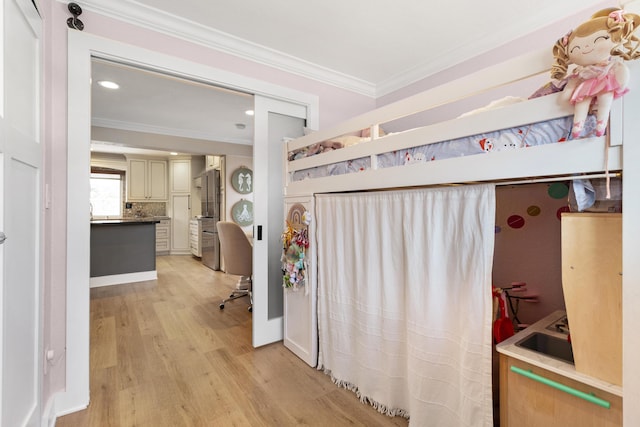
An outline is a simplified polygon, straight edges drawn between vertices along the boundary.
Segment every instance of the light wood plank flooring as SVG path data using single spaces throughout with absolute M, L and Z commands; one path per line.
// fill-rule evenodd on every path
M 248 298 L 243 298 L 227 303 L 223 311 L 218 308 L 220 300 L 231 292 L 237 278 L 207 269 L 196 259 L 189 256 L 165 256 L 157 258 L 158 280 L 91 289 L 90 385 L 91 401 L 88 409 L 58 418 L 57 427 L 209 426 L 407 426 L 407 419 L 386 417 L 368 405 L 360 403 L 355 394 L 334 385 L 328 376 L 305 364 L 279 342 L 256 349 L 251 346 L 251 314 L 247 310 Z

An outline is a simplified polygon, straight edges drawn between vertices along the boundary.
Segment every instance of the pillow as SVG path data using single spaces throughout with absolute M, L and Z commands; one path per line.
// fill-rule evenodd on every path
M 322 143 L 323 144 L 329 143 L 334 144 L 342 144 L 343 147 L 345 147 L 357 144 L 362 141 L 365 140 L 359 136 L 351 135 L 346 135 L 339 137 L 333 138 L 327 141 Z
M 510 96 L 506 96 L 506 97 L 495 100 L 483 107 L 461 114 L 458 118 L 460 118 L 487 111 L 524 101 L 526 101 L 525 98 Z
M 361 130 L 360 135 L 363 138 L 370 138 L 371 134 L 371 129 L 372 128 L 368 127 Z M 386 133 L 382 127 L 379 127 L 379 135 L 380 137 L 386 135 Z

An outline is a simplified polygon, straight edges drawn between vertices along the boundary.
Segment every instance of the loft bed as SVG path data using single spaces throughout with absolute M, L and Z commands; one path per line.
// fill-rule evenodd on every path
M 601 137 L 588 136 L 589 128 L 585 127 L 584 136 L 574 141 L 569 138 L 572 107 L 559 101 L 559 92 L 466 116 L 390 134 L 379 136 L 386 124 L 420 112 L 427 114 L 430 110 L 467 97 L 487 93 L 515 82 L 548 75 L 552 59 L 549 49 L 492 66 L 457 80 L 361 115 L 329 129 L 318 131 L 288 142 L 285 147 L 285 195 L 298 195 L 473 182 L 490 182 L 622 170 L 622 130 L 624 97 L 615 101 L 611 113 L 607 134 Z M 461 137 L 469 139 L 469 148 L 464 151 L 449 150 L 445 155 L 430 155 L 443 140 L 455 145 Z M 301 158 L 295 154 L 321 145 L 339 145 L 341 141 L 346 141 L 345 147 Z M 512 149 L 499 149 L 489 152 L 481 143 L 482 139 L 504 141 L 506 137 Z M 537 123 L 546 123 L 547 128 L 540 131 L 541 138 L 535 139 Z M 362 129 L 370 129 L 371 138 L 357 138 Z M 629 66 L 635 76 L 639 67 L 633 61 Z M 510 130 L 511 136 L 501 137 L 501 130 Z M 519 131 L 524 138 L 514 137 Z M 632 92 L 625 96 L 638 96 Z
M 435 250 L 411 245 L 416 261 L 408 263 L 397 254 L 410 252 L 399 246 L 394 236 L 420 228 L 430 215 L 446 216 L 450 226 L 452 214 L 449 210 L 413 209 L 413 218 L 382 214 L 372 225 L 366 212 L 380 194 L 413 191 L 479 188 L 478 205 L 485 195 L 495 204 L 495 194 L 485 190 L 498 184 L 623 175 L 623 143 L 631 141 L 625 153 L 626 164 L 625 177 L 636 182 L 640 177 L 636 163 L 640 162 L 640 152 L 632 138 L 640 133 L 635 112 L 640 108 L 640 84 L 631 77 L 630 92 L 613 103 L 606 135 L 596 138 L 588 124 L 579 138 L 571 139 L 572 107 L 561 102 L 559 92 L 434 123 L 427 116 L 443 107 L 478 95 L 489 101 L 494 93 L 506 94 L 503 89 L 531 79 L 536 82 L 527 96 L 546 83 L 552 60 L 550 48 L 483 69 L 470 75 L 363 114 L 328 129 L 317 131 L 287 142 L 283 150 L 285 169 L 285 206 L 289 213 L 303 209 L 310 211 L 309 244 L 305 260 L 307 267 L 305 293 L 285 291 L 285 345 L 309 364 L 330 374 L 335 383 L 356 392 L 360 399 L 386 414 L 410 417 L 411 424 L 468 425 L 463 421 L 450 415 L 476 412 L 476 420 L 469 425 L 492 425 L 490 386 L 485 379 L 460 388 L 460 394 L 440 394 L 477 405 L 472 409 L 429 403 L 443 382 L 432 388 L 427 377 L 416 380 L 427 367 L 449 359 L 446 354 L 437 362 L 429 362 L 431 333 L 419 321 L 411 324 L 410 333 L 423 332 L 425 341 L 413 342 L 409 349 L 425 356 L 384 377 L 388 358 L 382 361 L 374 358 L 394 335 L 377 330 L 405 315 L 394 312 L 390 318 L 385 308 L 365 305 L 379 297 L 369 292 L 380 287 L 383 304 L 397 288 L 410 289 L 424 297 L 421 286 L 435 264 L 430 264 L 411 280 L 402 279 L 406 269 L 415 270 Z M 485 335 L 490 323 L 485 299 L 491 284 L 491 261 L 485 265 L 479 292 L 468 299 L 466 309 L 457 304 L 451 319 L 474 308 L 474 301 L 483 301 L 485 312 L 463 326 L 460 336 L 473 324 L 476 336 Z M 483 232 L 491 248 L 478 254 L 464 252 L 477 241 L 457 243 L 453 251 L 442 255 L 442 264 L 449 264 L 460 253 L 466 262 L 492 257 L 494 217 L 485 203 Z M 640 252 L 634 241 L 640 241 L 640 229 L 628 219 L 625 225 L 625 282 L 636 282 L 632 257 Z M 484 337 L 483 357 L 468 357 L 464 372 L 482 372 L 491 376 L 489 341 Z M 450 312 L 445 291 L 442 302 L 420 301 L 431 308 L 414 310 L 414 314 L 440 309 Z M 423 240 L 446 242 L 457 232 L 438 237 L 432 229 L 420 231 Z M 359 196 L 358 209 L 348 210 L 332 200 Z M 624 202 L 628 218 L 640 213 L 640 206 L 633 197 Z M 359 250 L 374 240 L 385 253 L 372 255 Z M 357 335 L 365 331 L 382 338 L 380 346 Z M 640 61 L 629 61 L 630 76 L 640 76 Z M 394 222 L 403 225 L 392 232 L 382 224 Z M 398 384 L 398 377 L 409 372 L 407 384 Z M 354 331 L 347 331 L 346 321 L 353 316 Z M 396 123 L 409 123 L 406 129 L 391 129 Z M 392 263 L 405 266 L 389 275 Z M 346 356 L 357 345 L 366 351 Z M 427 122 L 424 126 L 414 125 L 416 116 Z M 474 395 L 463 395 L 466 389 L 482 390 Z M 625 389 L 640 385 L 625 379 Z M 382 324 L 369 317 L 381 312 Z M 382 376 L 378 384 L 370 383 L 377 374 Z M 472 292 L 463 290 L 460 296 L 467 298 Z M 372 369 L 363 375 L 363 363 Z M 328 294 L 341 286 L 340 294 Z M 487 148 L 487 142 L 493 143 L 493 152 Z M 334 355 L 325 349 L 335 346 Z M 404 297 L 409 305 L 414 297 Z M 447 288 L 454 281 L 445 280 Z M 360 269 L 351 268 L 356 261 Z

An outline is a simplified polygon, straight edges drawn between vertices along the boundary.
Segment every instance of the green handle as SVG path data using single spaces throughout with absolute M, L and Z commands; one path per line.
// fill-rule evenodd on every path
M 595 395 L 583 392 L 570 387 L 533 373 L 529 370 L 525 370 L 511 365 L 511 371 L 544 384 L 585 400 L 610 410 L 610 402 L 604 400 L 596 397 Z

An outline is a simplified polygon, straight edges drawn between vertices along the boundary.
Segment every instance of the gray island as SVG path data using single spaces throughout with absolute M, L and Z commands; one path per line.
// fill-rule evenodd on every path
M 157 279 L 156 269 L 155 226 L 160 221 L 153 218 L 133 218 L 131 219 L 117 219 L 91 220 L 90 255 L 90 286 L 94 287 Z

